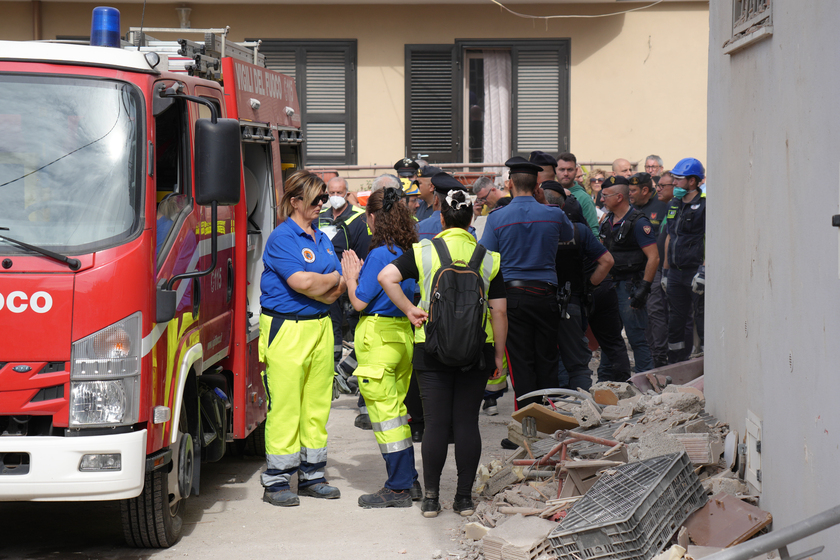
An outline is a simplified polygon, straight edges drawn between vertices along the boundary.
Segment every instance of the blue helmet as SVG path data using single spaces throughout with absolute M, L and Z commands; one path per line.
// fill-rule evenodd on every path
M 677 163 L 671 171 L 673 175 L 682 177 L 695 176 L 702 180 L 705 176 L 705 171 L 701 162 L 694 158 L 684 158 Z

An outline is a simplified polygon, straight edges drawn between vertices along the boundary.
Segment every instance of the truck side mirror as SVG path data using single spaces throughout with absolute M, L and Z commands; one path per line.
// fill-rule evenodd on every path
M 240 200 L 241 161 L 240 150 L 240 125 L 236 119 L 217 119 L 215 123 L 208 119 L 198 119 L 195 124 L 195 200 L 198 205 L 207 206 L 214 202 L 220 205 L 236 205 Z

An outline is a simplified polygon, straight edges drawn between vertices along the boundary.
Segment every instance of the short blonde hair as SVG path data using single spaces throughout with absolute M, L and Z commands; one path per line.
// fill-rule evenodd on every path
M 284 193 L 281 205 L 281 216 L 283 220 L 291 216 L 294 210 L 291 201 L 294 198 L 304 200 L 306 204 L 310 204 L 318 196 L 326 191 L 326 185 L 320 177 L 308 171 L 301 170 L 293 173 L 285 180 L 284 187 Z

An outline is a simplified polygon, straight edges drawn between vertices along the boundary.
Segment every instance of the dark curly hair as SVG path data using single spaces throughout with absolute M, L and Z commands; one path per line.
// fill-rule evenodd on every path
M 369 197 L 366 208 L 367 214 L 375 216 L 374 230 L 370 244 L 371 250 L 385 244 L 392 253 L 394 244 L 399 247 L 406 252 L 418 239 L 413 220 L 407 207 L 399 202 L 402 195 L 400 189 L 390 188 L 385 188 L 373 192 Z

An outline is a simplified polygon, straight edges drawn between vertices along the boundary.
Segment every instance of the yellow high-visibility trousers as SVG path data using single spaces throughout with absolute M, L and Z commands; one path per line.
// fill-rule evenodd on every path
M 362 315 L 355 332 L 355 349 L 359 366 L 355 371 L 378 445 L 385 461 L 388 478 L 384 486 L 394 490 L 409 490 L 418 477 L 414 464 L 414 451 L 406 408 L 404 401 L 411 377 L 414 342 L 413 330 L 408 319 L 404 317 L 388 317 L 376 315 Z
M 330 317 L 305 320 L 283 319 L 262 314 L 260 320 L 259 357 L 267 366 L 264 381 L 268 402 L 268 410 L 265 427 L 267 468 L 261 477 L 263 486 L 273 492 L 288 488 L 291 475 L 298 471 L 300 488 L 323 481 L 327 455 L 327 436 L 326 425 L 330 412 L 333 377 L 333 335 Z

